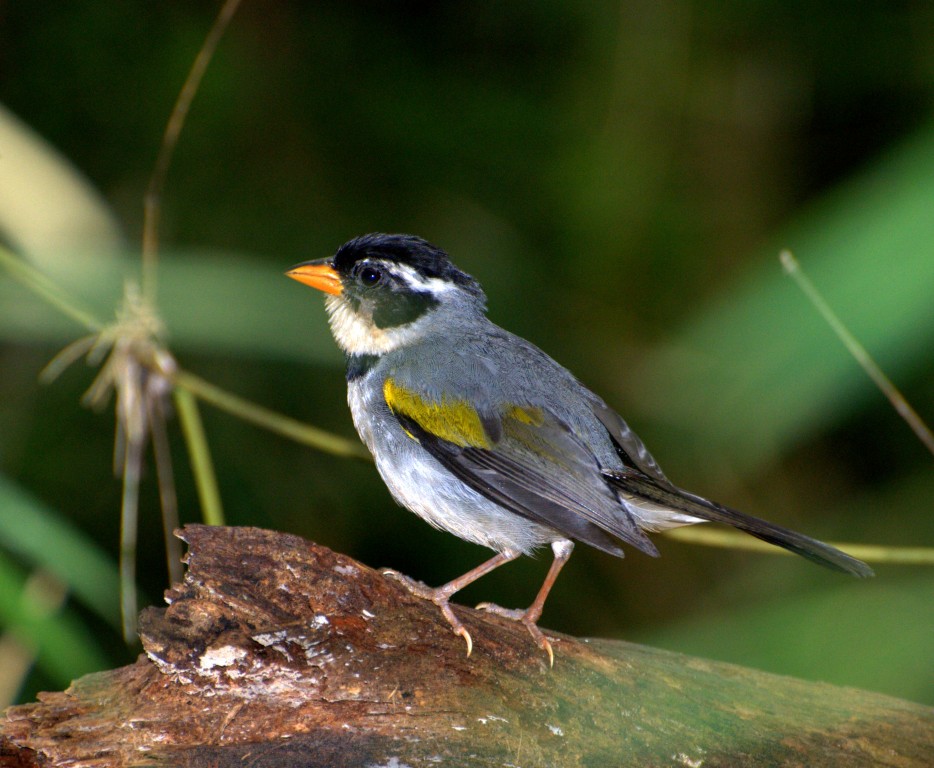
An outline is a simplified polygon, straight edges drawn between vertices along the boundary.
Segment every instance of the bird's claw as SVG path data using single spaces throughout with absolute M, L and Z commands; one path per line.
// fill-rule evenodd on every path
M 432 601 L 440 608 L 442 614 L 452 628 L 455 633 L 459 635 L 465 640 L 467 647 L 467 656 L 471 656 L 473 644 L 471 636 L 468 631 L 454 613 L 447 598 L 443 599 L 439 598 Z
M 513 609 L 508 609 L 492 603 L 486 602 L 477 605 L 475 608 L 516 621 L 524 625 L 538 646 L 548 655 L 550 668 L 554 667 L 554 654 L 551 643 L 537 626 L 537 617 L 533 617 L 527 610 Z
M 408 576 L 387 568 L 381 570 L 382 575 L 399 583 L 415 596 L 431 601 L 438 606 L 443 616 L 455 633 L 463 638 L 467 647 L 467 656 L 471 656 L 473 644 L 471 635 L 454 613 L 449 602 L 449 595 L 442 588 L 433 588 Z
M 454 632 L 464 638 L 467 647 L 466 656 L 469 658 L 472 652 L 472 638 L 468 630 L 462 625 L 458 627 L 454 627 Z

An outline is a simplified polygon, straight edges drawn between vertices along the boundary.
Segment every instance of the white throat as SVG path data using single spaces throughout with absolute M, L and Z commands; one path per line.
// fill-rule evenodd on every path
M 380 355 L 390 352 L 415 341 L 424 334 L 432 322 L 431 310 L 414 321 L 405 325 L 388 328 L 378 328 L 368 313 L 353 310 L 348 301 L 340 296 L 327 295 L 325 301 L 332 333 L 338 345 L 345 353 L 353 355 Z

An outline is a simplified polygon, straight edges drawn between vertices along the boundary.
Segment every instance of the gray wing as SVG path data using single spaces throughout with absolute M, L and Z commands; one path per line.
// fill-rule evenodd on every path
M 610 536 L 618 538 L 655 557 L 658 551 L 607 485 L 594 454 L 564 424 L 537 408 L 524 408 L 497 415 L 485 414 L 480 418 L 490 439 L 486 446 L 458 444 L 439 435 L 426 420 L 419 420 L 418 414 L 390 407 L 403 429 L 437 460 L 464 483 L 491 500 L 525 518 L 554 529 L 571 538 L 618 556 L 624 554 Z
M 606 430 L 620 459 L 625 467 L 634 468 L 656 481 L 664 487 L 674 487 L 665 475 L 656 461 L 641 440 L 621 417 L 601 400 L 591 393 L 587 393 L 593 397 L 592 407 L 593 413 Z

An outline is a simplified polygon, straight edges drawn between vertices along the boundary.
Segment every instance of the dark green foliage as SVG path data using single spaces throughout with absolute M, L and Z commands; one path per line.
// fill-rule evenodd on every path
M 232 391 L 330 430 L 352 436 L 340 359 L 327 331 L 319 298 L 281 275 L 293 263 L 330 255 L 338 244 L 367 231 L 414 232 L 441 246 L 486 289 L 493 320 L 539 344 L 622 412 L 678 485 L 823 539 L 909 546 L 934 545 L 932 461 L 779 267 L 777 250 L 790 246 L 829 301 L 927 420 L 934 421 L 934 216 L 934 127 L 934 18 L 924 4 L 756 3 L 244 3 L 198 93 L 163 198 L 161 304 L 171 348 L 185 367 Z M 802 563 L 661 541 L 662 559 L 576 554 L 549 602 L 542 624 L 576 634 L 657 639 L 670 647 L 932 702 L 933 614 L 930 570 L 878 566 L 874 585 L 845 580 Z M 131 252 L 137 244 L 145 186 L 172 103 L 216 10 L 216 2 L 82 2 L 66 4 L 7 3 L 0 16 L 0 100 L 87 175 L 122 221 Z M 375 565 L 390 565 L 435 585 L 479 562 L 487 553 L 436 532 L 393 505 L 372 467 L 311 452 L 205 408 L 205 419 L 229 521 L 292 530 Z M 92 417 L 77 404 L 93 373 L 77 365 L 50 388 L 35 383 L 40 368 L 66 341 L 85 333 L 0 272 L 0 473 L 114 553 L 120 488 L 110 475 L 112 417 Z M 43 256 L 42 268 L 106 320 L 133 255 L 106 266 L 64 252 Z M 462 596 L 518 606 L 530 602 L 546 563 L 526 560 L 492 575 Z M 154 597 L 166 586 L 152 472 L 143 479 L 140 581 Z M 172 426 L 183 521 L 200 517 L 180 438 Z M 2 540 L 0 552 L 18 584 L 43 560 Z M 94 610 L 76 584 L 65 635 Z M 81 555 L 65 571 L 86 571 Z

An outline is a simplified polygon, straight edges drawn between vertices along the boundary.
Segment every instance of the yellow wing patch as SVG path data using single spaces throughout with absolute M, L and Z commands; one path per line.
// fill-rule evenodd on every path
M 540 409 L 536 407 L 524 407 L 515 405 L 508 409 L 505 415 L 505 419 L 514 419 L 519 422 L 526 425 L 538 427 L 542 426 L 544 422 L 544 415 Z
M 424 429 L 439 438 L 459 446 L 490 449 L 492 444 L 484 428 L 478 413 L 469 403 L 464 400 L 445 397 L 439 402 L 432 402 L 399 385 L 391 378 L 387 378 L 383 387 L 383 392 L 386 403 L 394 413 L 413 419 Z
M 549 430 L 543 431 L 539 429 L 545 425 L 545 414 L 540 408 L 532 406 L 523 406 L 513 405 L 506 410 L 502 423 L 504 436 L 519 444 L 532 453 L 563 468 L 567 465 L 561 458 L 560 453 L 553 443 L 554 436 Z

